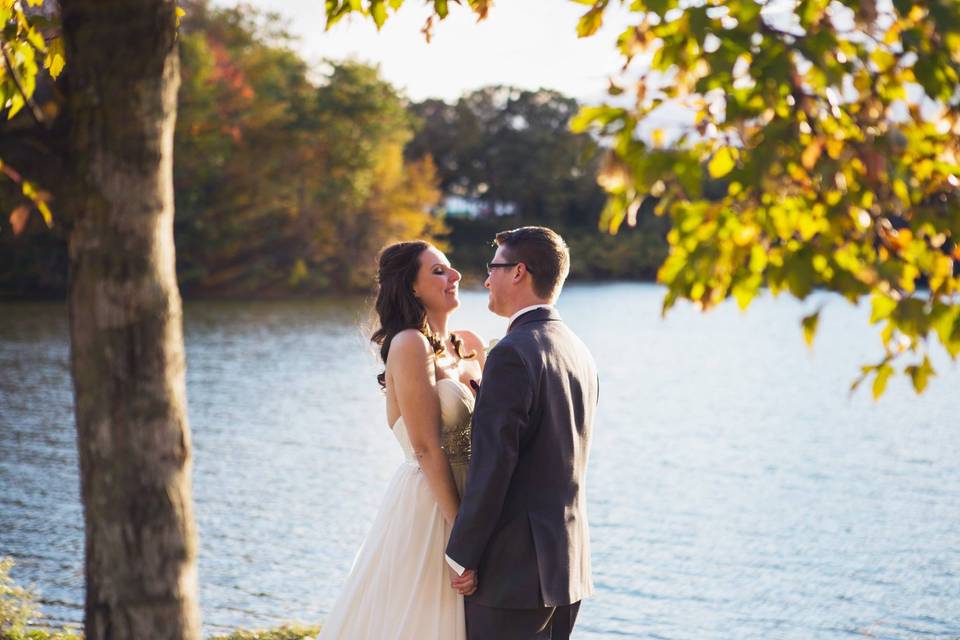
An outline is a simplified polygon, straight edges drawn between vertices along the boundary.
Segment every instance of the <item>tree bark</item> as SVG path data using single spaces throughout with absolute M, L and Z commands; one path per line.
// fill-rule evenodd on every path
M 179 72 L 175 10 L 173 0 L 61 0 L 68 65 L 68 163 L 74 175 L 65 198 L 71 225 L 69 238 L 71 354 L 86 539 L 85 560 L 86 580 L 85 629 L 86 639 L 195 639 L 200 637 L 197 600 L 196 535 L 191 502 L 191 445 L 186 413 L 181 301 L 176 281 L 173 230 L 172 150 Z

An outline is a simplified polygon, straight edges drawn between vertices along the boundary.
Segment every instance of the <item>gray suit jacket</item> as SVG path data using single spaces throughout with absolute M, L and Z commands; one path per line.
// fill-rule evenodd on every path
M 469 600 L 485 606 L 523 609 L 560 606 L 576 602 L 592 594 L 592 583 L 585 487 L 586 469 L 598 388 L 596 368 L 591 354 L 552 308 L 540 308 L 519 316 L 488 356 L 472 422 L 472 456 L 463 498 L 447 547 L 447 555 L 466 568 L 478 570 L 479 588 Z

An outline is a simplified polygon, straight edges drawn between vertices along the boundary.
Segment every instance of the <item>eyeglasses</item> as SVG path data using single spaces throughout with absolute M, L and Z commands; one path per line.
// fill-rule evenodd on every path
M 516 266 L 520 264 L 526 264 L 521 262 L 511 262 L 499 263 L 487 262 L 486 267 L 488 275 L 492 275 L 492 269 L 500 267 L 511 267 Z M 532 274 L 533 273 L 530 268 L 525 266 L 527 271 Z

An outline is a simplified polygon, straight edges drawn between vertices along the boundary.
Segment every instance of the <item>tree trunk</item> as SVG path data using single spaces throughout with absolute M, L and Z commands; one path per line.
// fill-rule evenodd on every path
M 173 226 L 172 152 L 179 68 L 173 0 L 62 0 L 63 28 L 67 48 L 69 141 L 68 163 L 75 175 L 64 199 L 72 222 L 69 239 L 71 352 L 86 539 L 86 639 L 195 639 L 200 637 L 196 589 L 196 534 L 191 505 L 189 428 L 186 415 L 181 301 L 176 283 Z

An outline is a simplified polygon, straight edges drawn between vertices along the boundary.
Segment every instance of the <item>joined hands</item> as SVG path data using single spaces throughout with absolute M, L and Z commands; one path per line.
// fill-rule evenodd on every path
M 477 571 L 468 569 L 460 576 L 454 575 L 451 580 L 451 587 L 463 596 L 470 596 L 476 591 L 478 584 Z

